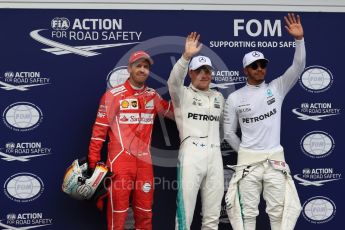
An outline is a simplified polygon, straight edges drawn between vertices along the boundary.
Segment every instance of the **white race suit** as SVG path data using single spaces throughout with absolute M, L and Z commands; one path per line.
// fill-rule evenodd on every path
M 245 172 L 242 167 L 237 167 L 236 174 L 241 177 L 235 187 L 230 186 L 227 194 L 227 200 L 233 200 L 234 197 L 229 197 L 234 192 L 230 189 L 238 189 L 238 197 L 242 215 L 242 219 L 244 226 L 236 228 L 234 226 L 241 226 L 232 222 L 232 225 L 235 230 L 240 229 L 251 230 L 255 229 L 256 217 L 259 214 L 258 207 L 261 191 L 266 202 L 266 210 L 270 219 L 271 229 L 275 230 L 288 229 L 293 229 L 300 212 L 300 204 L 296 190 L 291 178 L 285 174 L 290 172 L 285 162 L 283 149 L 280 143 L 280 134 L 282 105 L 284 98 L 290 89 L 294 86 L 305 67 L 306 57 L 304 39 L 300 40 L 295 40 L 296 46 L 294 57 L 292 64 L 285 72 L 285 73 L 268 84 L 264 82 L 258 85 L 252 85 L 248 84 L 232 93 L 226 101 L 224 112 L 224 130 L 225 138 L 230 145 L 238 152 L 238 165 L 246 165 Z M 290 220 L 288 225 L 283 226 L 282 222 L 287 223 L 283 219 L 285 210 L 290 206 L 286 203 L 292 200 L 295 200 L 296 213 L 294 219 Z M 287 200 L 285 193 L 291 189 L 295 191 L 289 194 L 295 194 L 297 197 Z M 240 125 L 242 136 L 241 141 L 236 134 L 238 122 Z M 229 216 L 234 212 L 228 212 Z
M 188 70 L 188 61 L 181 57 L 174 66 L 172 70 L 168 81 L 168 85 L 174 108 L 175 118 L 181 142 L 178 159 L 178 173 L 177 177 L 179 185 L 177 197 L 176 229 L 183 230 L 189 230 L 192 222 L 198 191 L 201 190 L 202 213 L 203 216 L 201 229 L 218 229 L 222 198 L 224 193 L 224 180 L 222 156 L 220 149 L 220 136 L 219 132 L 224 102 L 222 94 L 214 90 L 201 91 L 197 89 L 191 84 L 188 87 L 184 86 L 184 80 Z

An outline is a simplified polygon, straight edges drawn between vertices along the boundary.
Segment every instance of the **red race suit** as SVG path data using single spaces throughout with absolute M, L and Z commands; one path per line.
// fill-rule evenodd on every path
M 92 137 L 90 142 L 88 158 L 90 169 L 94 168 L 97 162 L 101 159 L 101 148 L 109 135 L 107 163 L 113 174 L 108 190 L 107 219 L 108 229 L 123 229 L 127 215 L 127 211 L 129 207 L 129 200 L 132 192 L 132 207 L 134 212 L 135 224 L 135 229 L 152 229 L 153 178 L 153 170 L 150 151 L 150 146 L 152 130 L 155 117 L 157 113 L 170 118 L 174 117 L 171 103 L 164 100 L 160 96 L 155 90 L 146 86 L 143 89 L 137 90 L 133 88 L 128 79 L 125 83 L 109 90 L 105 93 L 101 99 L 95 123 L 93 127 Z

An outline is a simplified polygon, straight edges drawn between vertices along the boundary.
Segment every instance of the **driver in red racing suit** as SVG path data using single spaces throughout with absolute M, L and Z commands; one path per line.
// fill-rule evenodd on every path
M 153 171 L 151 159 L 150 148 L 151 136 L 154 120 L 157 113 L 170 118 L 174 117 L 171 103 L 163 100 L 155 90 L 146 86 L 145 82 L 149 75 L 150 69 L 153 62 L 149 55 L 143 51 L 137 51 L 130 56 L 128 67 L 129 79 L 123 84 L 109 90 L 102 97 L 93 129 L 91 141 L 90 141 L 88 158 L 89 162 L 89 166 L 92 170 L 100 159 L 100 154 L 103 144 L 109 135 L 107 163 L 113 174 L 108 190 L 107 219 L 108 230 L 119 229 L 123 229 L 127 215 L 127 211 L 129 207 L 129 199 L 132 192 L 132 207 L 134 212 L 135 224 L 135 229 L 152 229 L 153 176 Z

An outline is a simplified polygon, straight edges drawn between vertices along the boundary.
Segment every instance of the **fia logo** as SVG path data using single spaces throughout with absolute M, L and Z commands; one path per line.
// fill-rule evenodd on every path
M 70 22 L 67 18 L 63 17 L 56 17 L 51 21 L 51 25 L 52 29 L 57 30 L 65 30 L 69 29 L 70 26 Z

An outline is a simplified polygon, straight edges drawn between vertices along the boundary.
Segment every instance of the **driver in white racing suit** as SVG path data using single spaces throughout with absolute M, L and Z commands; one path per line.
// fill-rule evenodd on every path
M 219 126 L 223 110 L 224 100 L 222 94 L 217 91 L 210 89 L 212 64 L 210 58 L 203 56 L 196 56 L 189 62 L 192 57 L 200 51 L 202 45 L 198 42 L 200 36 L 194 32 L 187 37 L 185 45 L 185 50 L 182 56 L 173 67 L 168 82 L 169 91 L 173 102 L 175 118 L 179 132 L 181 142 L 178 159 L 178 180 L 179 186 L 177 198 L 176 229 L 181 230 L 189 230 L 192 222 L 198 191 L 201 190 L 202 213 L 203 216 L 201 229 L 218 229 L 219 218 L 221 207 L 221 203 L 224 192 L 223 169 L 222 155 L 220 149 Z M 188 71 L 191 78 L 191 83 L 188 87 L 183 84 Z
M 268 61 L 261 52 L 255 51 L 246 54 L 243 59 L 244 71 L 247 77 L 247 84 L 230 95 L 226 102 L 224 112 L 224 124 L 225 138 L 234 150 L 238 151 L 238 159 L 235 173 L 231 181 L 226 197 L 228 215 L 234 230 L 254 230 L 256 226 L 256 218 L 259 213 L 258 208 L 261 191 L 266 202 L 266 211 L 269 215 L 271 228 L 273 230 L 293 229 L 301 210 L 301 206 L 295 186 L 291 178 L 288 166 L 285 162 L 283 149 L 280 142 L 281 108 L 284 97 L 297 81 L 305 67 L 306 57 L 302 27 L 299 15 L 289 14 L 285 19 L 287 32 L 295 38 L 296 47 L 292 65 L 286 70 L 284 74 L 267 84 L 264 80 Z M 243 138 L 240 140 L 236 133 L 239 122 Z

